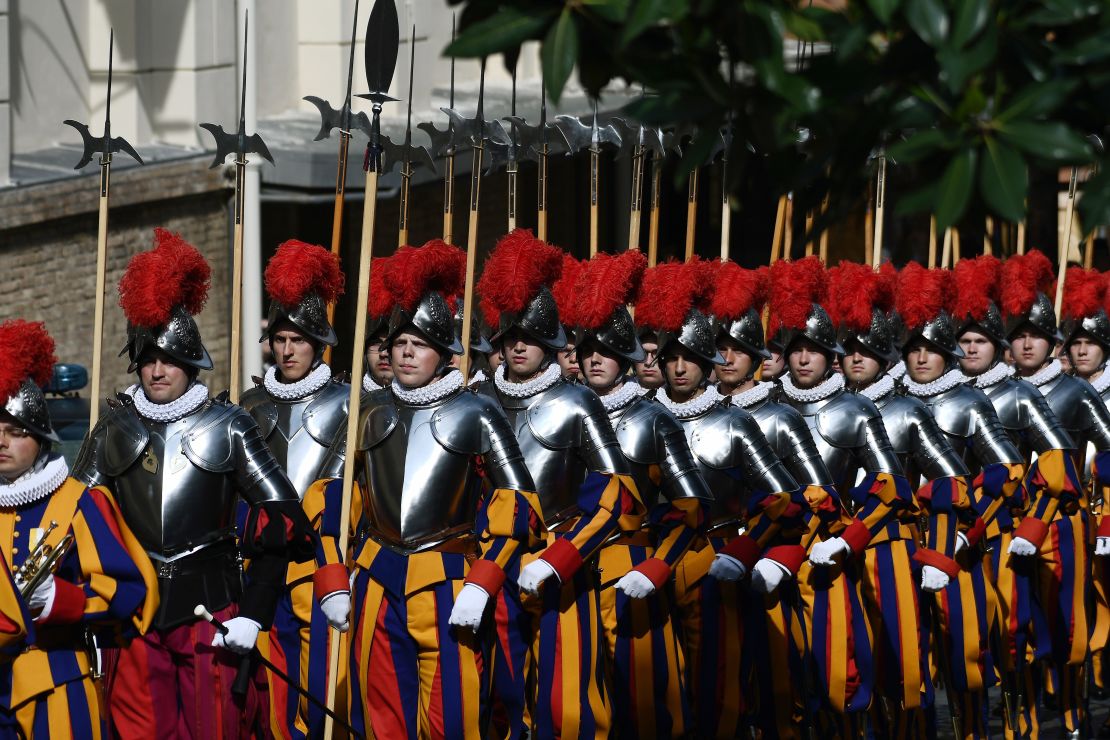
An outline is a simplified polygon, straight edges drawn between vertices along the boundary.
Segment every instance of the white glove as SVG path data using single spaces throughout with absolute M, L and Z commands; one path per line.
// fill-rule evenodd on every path
M 950 579 L 948 575 L 941 570 L 933 566 L 927 565 L 922 566 L 921 588 L 928 592 L 937 592 L 948 586 Z
M 458 627 L 465 627 L 477 632 L 490 597 L 486 590 L 474 583 L 465 583 L 457 596 L 448 620 L 450 625 Z
M 40 621 L 48 617 L 53 605 L 56 590 L 54 576 L 50 575 L 37 587 L 27 599 L 27 608 L 33 614 L 37 614 L 36 619 Z M 18 589 L 23 587 L 23 582 L 17 578 L 14 582 Z
M 760 593 L 768 594 L 775 590 L 783 581 L 791 577 L 790 571 L 782 564 L 767 558 L 763 558 L 758 561 L 753 568 L 751 583 L 753 589 Z
M 261 625 L 253 620 L 240 616 L 227 620 L 224 624 L 227 629 L 226 635 L 217 631 L 212 640 L 212 646 L 222 647 L 238 654 L 246 654 L 254 647 L 261 629 Z
M 331 627 L 345 633 L 349 630 L 349 618 L 351 606 L 350 592 L 337 591 L 325 596 L 320 603 L 320 607 Z
M 1099 536 L 1096 538 L 1095 553 L 1096 556 L 1105 556 L 1110 555 L 1110 537 L 1104 536 Z
M 553 576 L 557 576 L 553 567 L 540 557 L 522 568 L 518 580 L 518 585 L 521 591 L 531 595 L 538 595 L 540 587 L 544 581 Z
M 1009 554 L 1020 556 L 1031 556 L 1037 554 L 1037 547 L 1031 542 L 1026 539 L 1019 536 L 1014 536 L 1010 544 L 1008 550 Z
M 969 547 L 969 543 L 968 539 L 964 533 L 958 532 L 956 535 L 957 541 L 955 546 L 954 553 L 957 554 L 962 550 Z
M 615 587 L 623 592 L 630 598 L 641 599 L 655 592 L 656 587 L 648 577 L 637 571 L 633 570 L 617 581 Z
M 831 566 L 836 564 L 836 556 L 842 553 L 846 556 L 851 553 L 851 548 L 843 538 L 836 537 L 831 539 L 816 543 L 812 546 L 809 557 L 809 561 L 814 565 L 827 566 Z
M 745 576 L 747 572 L 747 568 L 742 562 L 735 558 L 724 553 L 717 553 L 708 572 L 710 576 L 721 581 L 735 581 L 739 580 Z

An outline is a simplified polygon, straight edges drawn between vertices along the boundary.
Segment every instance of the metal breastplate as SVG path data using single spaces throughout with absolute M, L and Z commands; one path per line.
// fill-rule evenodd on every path
M 1093 443 L 1088 442 L 1086 446 L 1085 464 L 1083 469 L 1090 471 L 1098 451 Z M 1110 401 L 1110 386 L 1099 394 L 1104 406 L 1107 406 Z
M 635 481 L 642 501 L 649 509 L 666 501 L 682 498 L 697 498 L 709 502 L 712 497 L 691 454 L 682 426 L 659 404 L 639 397 L 623 408 L 612 411 L 609 416 L 632 477 Z
M 795 409 L 787 405 L 765 399 L 758 403 L 746 408 L 760 427 L 772 448 L 795 480 L 801 485 L 828 485 L 834 482 L 816 446 L 804 419 Z
M 1041 392 L 1026 380 L 1010 377 L 983 389 L 991 402 L 1003 427 L 1019 450 L 1024 461 L 1030 461 L 1034 453 L 1038 454 L 1053 449 L 1075 449 L 1075 443 L 1064 428 Z
M 254 388 L 243 395 L 241 402 L 258 424 L 268 447 L 302 498 L 312 483 L 320 479 L 341 477 L 344 455 L 341 440 L 345 430 L 349 389 L 347 384 L 329 382 L 313 394 L 300 399 L 288 401 L 274 398 L 261 387 Z
M 827 398 L 813 402 L 794 402 L 784 395 L 784 402 L 796 409 L 802 416 L 811 434 L 812 439 L 836 486 L 842 491 L 854 486 L 859 475 L 880 472 L 902 475 L 902 465 L 890 445 L 881 416 L 872 402 L 858 395 L 840 391 Z
M 1044 395 L 1046 401 L 1075 445 L 1075 449 L 1093 460 L 1095 452 L 1110 450 L 1110 415 L 1103 400 L 1087 381 L 1071 376 L 1062 374 L 1038 388 Z M 1090 475 L 1090 467 L 1084 466 L 1080 472 L 1086 481 Z M 1082 464 L 1085 460 L 1077 459 L 1077 464 Z
M 496 396 L 510 424 L 531 477 L 535 484 L 547 528 L 552 527 L 578 511 L 577 505 L 579 488 L 590 471 L 627 474 L 628 468 L 601 402 L 591 390 L 560 381 L 549 389 L 525 398 L 517 398 L 496 392 Z
M 1022 463 L 1022 457 L 1003 427 L 989 398 L 981 390 L 965 385 L 959 385 L 941 393 L 922 399 L 952 447 L 962 459 L 971 473 L 976 474 L 989 465 L 999 463 Z
M 751 415 L 737 407 L 718 404 L 699 416 L 680 420 L 696 464 L 714 498 L 709 517 L 712 524 L 742 518 L 749 495 L 756 489 L 764 493 L 792 491 L 798 486 L 776 456 Z
M 359 452 L 370 524 L 376 536 L 390 544 L 412 550 L 433 545 L 459 533 L 473 531 L 481 481 L 475 470 L 475 455 L 480 451 L 452 450 L 442 443 L 435 427 L 443 414 L 462 393 L 428 406 L 413 406 L 396 401 L 388 389 L 370 394 L 360 420 Z
M 960 477 L 968 475 L 968 468 L 952 447 L 923 402 L 915 397 L 890 393 L 876 401 L 876 405 L 880 410 L 891 446 L 903 464 L 905 475 L 915 489 L 923 482 L 943 477 Z

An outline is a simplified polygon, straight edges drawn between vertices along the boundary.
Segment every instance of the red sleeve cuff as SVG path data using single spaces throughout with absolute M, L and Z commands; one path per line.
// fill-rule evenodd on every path
M 574 576 L 583 563 L 582 555 L 576 547 L 567 539 L 558 539 L 543 551 L 540 557 L 551 566 L 559 577 L 561 582 L 565 583 Z
M 954 560 L 934 550 L 926 548 L 918 548 L 912 558 L 921 565 L 928 565 L 937 568 L 953 579 L 957 578 L 961 570 L 960 565 Z
M 340 563 L 334 563 L 319 568 L 313 575 L 313 592 L 318 603 L 327 596 L 337 592 L 345 592 L 350 590 L 349 576 L 346 567 Z
M 747 534 L 741 534 L 730 541 L 722 548 L 721 552 L 730 556 L 738 560 L 750 571 L 758 560 L 761 554 L 761 548 L 757 541 L 751 536 Z
M 633 570 L 638 572 L 647 577 L 657 589 L 662 588 L 671 575 L 671 567 L 664 561 L 658 558 L 649 558 L 637 566 Z
M 42 624 L 73 624 L 79 622 L 84 614 L 87 598 L 81 587 L 59 578 L 54 579 L 55 589 L 53 605 L 47 618 L 42 620 Z
M 849 546 L 854 554 L 862 552 L 867 546 L 872 538 L 872 534 L 865 524 L 861 520 L 855 519 L 844 531 L 840 536 Z
M 1042 544 L 1048 533 L 1048 525 L 1033 516 L 1030 516 L 1023 519 L 1014 532 L 1015 536 L 1024 538 L 1039 548 Z
M 983 537 L 987 528 L 986 523 L 981 517 L 977 517 L 973 524 L 964 534 L 967 539 L 969 547 L 973 547 L 979 544 Z
M 792 575 L 796 575 L 801 565 L 805 558 L 805 550 L 803 546 L 799 545 L 782 545 L 774 547 L 768 549 L 764 555 L 764 557 L 772 560 L 788 569 Z
M 1110 515 L 1104 515 L 1101 519 L 1096 536 L 1104 536 L 1102 537 L 1110 536 Z
M 471 583 L 480 587 L 488 593 L 491 597 L 497 594 L 505 581 L 506 575 L 503 569 L 496 563 L 489 560 L 479 559 L 472 564 L 465 580 L 466 583 Z

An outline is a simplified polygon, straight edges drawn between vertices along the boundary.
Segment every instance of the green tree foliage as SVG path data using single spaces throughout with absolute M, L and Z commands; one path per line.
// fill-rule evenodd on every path
M 1086 186 L 1079 213 L 1085 224 L 1110 223 L 1110 168 L 1090 135 L 1103 137 L 1110 115 L 1110 2 L 1099 0 L 852 0 L 835 9 L 777 0 L 455 0 L 462 5 L 461 32 L 447 53 L 469 57 L 516 51 L 525 40 L 539 40 L 550 96 L 557 102 L 573 69 L 591 95 L 615 79 L 646 87 L 650 94 L 631 105 L 629 113 L 652 125 L 697 125 L 700 134 L 683 155 L 687 170 L 704 159 L 721 127 L 730 120 L 734 133 L 729 170 L 739 179 L 753 157 L 764 157 L 776 192 L 794 191 L 801 207 L 811 208 L 829 193 L 835 218 L 864 192 L 878 151 L 896 165 L 913 167 L 919 187 L 899 198 L 899 210 L 934 212 L 942 229 L 972 214 L 990 213 L 1012 222 L 1024 216 L 1031 170 L 1051 172 L 1063 165 L 1100 165 Z M 785 38 L 799 39 L 813 49 L 801 65 L 783 57 Z M 728 62 L 736 66 L 735 81 L 729 83 Z

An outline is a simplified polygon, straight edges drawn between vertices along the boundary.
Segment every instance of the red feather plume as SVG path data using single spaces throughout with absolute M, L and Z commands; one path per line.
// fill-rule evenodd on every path
M 720 263 L 716 270 L 712 297 L 709 308 L 711 313 L 722 321 L 732 321 L 740 318 L 750 309 L 760 311 L 767 300 L 769 273 L 767 268 L 763 267 L 756 270 L 744 269 L 734 262 L 726 261 Z
M 6 353 L 5 361 L 0 364 L 0 403 L 4 403 L 18 392 L 19 387 L 28 377 L 39 386 L 44 386 L 52 379 L 54 365 L 57 361 L 55 354 L 55 344 L 42 323 L 15 319 L 0 324 L 0 345 Z
M 577 288 L 578 312 L 578 325 L 586 329 L 595 330 L 601 328 L 617 308 L 628 303 L 634 295 L 647 268 L 647 258 L 639 249 L 630 249 L 617 255 L 599 253 L 587 263 L 578 280 Z
M 690 309 L 698 306 L 711 294 L 713 272 L 714 268 L 712 264 L 697 258 L 687 262 L 667 261 L 644 272 L 635 306 L 637 324 L 660 331 L 674 332 L 680 329 Z
M 896 273 L 892 267 L 877 272 L 868 265 L 844 261 L 828 270 L 829 295 L 826 307 L 835 325 L 853 331 L 863 331 L 870 328 L 872 309 L 876 308 L 888 313 L 894 306 Z
M 182 305 L 192 315 L 199 313 L 204 306 L 210 284 L 211 270 L 203 256 L 179 235 L 157 227 L 154 236 L 155 244 L 154 249 L 135 255 L 131 260 L 119 284 L 119 303 L 128 321 L 133 325 L 154 329 L 167 323 L 175 306 Z
M 517 229 L 499 239 L 487 260 L 477 287 L 480 297 L 480 306 L 488 325 L 495 327 L 499 325 L 501 312 L 517 313 L 523 310 L 543 286 L 549 286 L 558 278 L 562 265 L 562 250 L 534 237 L 529 229 Z
M 447 298 L 453 297 L 464 289 L 466 254 L 459 248 L 448 244 L 441 239 L 433 239 L 421 247 L 403 246 L 389 258 L 390 262 L 382 272 L 385 286 L 394 303 L 407 311 L 412 311 L 426 292 L 437 291 Z
M 559 279 L 552 285 L 551 290 L 555 300 L 560 320 L 565 326 L 579 326 L 579 299 L 576 288 L 576 283 L 586 267 L 587 260 L 580 260 L 565 252 L 562 258 L 562 265 Z
M 1011 256 L 1003 263 L 1001 274 L 1000 307 L 1006 317 L 1022 315 L 1030 309 L 1035 301 L 1038 292 L 1045 292 L 1050 299 L 1054 299 L 1054 271 L 1051 261 L 1042 252 L 1031 250 L 1022 255 Z
M 778 322 L 777 328 L 799 329 L 804 328 L 813 303 L 823 304 L 827 295 L 826 270 L 818 257 L 812 256 L 795 261 L 780 261 L 773 264 L 770 269 L 770 306 Z
M 264 274 L 265 287 L 269 296 L 278 303 L 285 306 L 297 306 L 309 293 L 316 292 L 326 303 L 333 303 L 344 291 L 344 278 L 338 257 L 322 246 L 310 244 L 292 238 L 280 245 L 266 267 Z
M 919 328 L 935 318 L 942 311 L 951 311 L 954 299 L 954 284 L 950 271 L 940 268 L 929 269 L 916 262 L 910 262 L 900 271 L 895 306 L 898 313 L 907 328 Z
M 998 303 L 1001 284 L 1002 262 L 994 255 L 981 255 L 973 259 L 961 259 L 953 268 L 955 299 L 953 305 L 953 315 L 961 319 L 968 317 L 976 321 L 984 319 L 992 302 Z
M 1062 307 L 1063 317 L 1079 320 L 1094 315 L 1103 306 L 1106 296 L 1107 286 L 1105 277 L 1096 270 L 1073 266 L 1067 269 Z
M 377 319 L 387 316 L 392 310 L 394 303 L 393 298 L 385 284 L 385 273 L 388 269 L 389 257 L 376 257 L 371 260 L 368 301 L 368 313 L 371 318 Z

